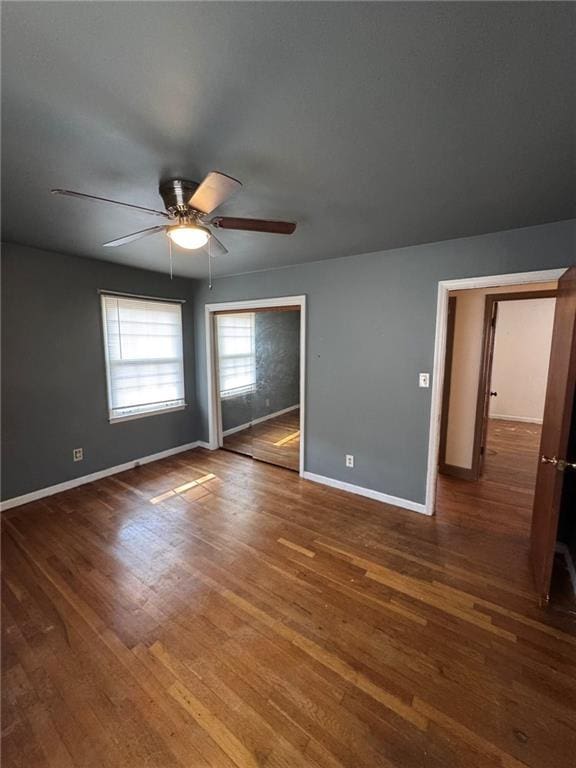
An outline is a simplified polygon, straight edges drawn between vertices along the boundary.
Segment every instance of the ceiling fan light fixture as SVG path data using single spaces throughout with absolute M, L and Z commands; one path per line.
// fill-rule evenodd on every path
M 184 249 L 191 250 L 200 248 L 206 245 L 209 239 L 210 235 L 208 230 L 200 226 L 188 224 L 182 224 L 171 227 L 167 230 L 167 235 L 175 244 Z

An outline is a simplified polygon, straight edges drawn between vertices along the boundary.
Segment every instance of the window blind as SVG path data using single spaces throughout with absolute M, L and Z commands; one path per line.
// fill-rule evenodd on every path
M 109 295 L 102 295 L 102 306 L 108 389 L 109 415 L 112 419 L 184 406 L 184 383 L 181 304 Z
M 217 333 L 219 368 L 220 396 L 226 398 L 248 393 L 254 390 L 256 377 L 255 366 L 255 313 L 241 313 L 217 315 Z

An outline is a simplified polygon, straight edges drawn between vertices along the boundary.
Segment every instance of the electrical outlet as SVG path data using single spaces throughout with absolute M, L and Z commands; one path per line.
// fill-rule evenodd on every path
M 352 455 L 346 455 L 346 467 L 349 468 L 353 468 L 354 466 L 354 456 Z
M 424 388 L 429 388 L 430 374 L 428 373 L 420 373 L 419 376 L 419 387 Z
M 75 462 L 82 461 L 83 459 L 83 448 L 77 448 L 73 450 L 73 461 Z

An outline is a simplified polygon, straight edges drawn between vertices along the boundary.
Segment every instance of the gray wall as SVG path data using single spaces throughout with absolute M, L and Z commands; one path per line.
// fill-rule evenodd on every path
M 208 436 L 204 331 L 204 304 L 222 301 L 308 294 L 305 470 L 418 502 L 424 502 L 431 390 L 417 388 L 417 372 L 432 370 L 438 280 L 566 266 L 576 262 L 576 221 L 566 221 L 531 228 L 217 279 L 211 292 L 204 281 L 171 280 L 165 275 L 13 245 L 4 245 L 3 273 L 2 458 L 2 498 L 8 498 Z M 188 299 L 184 307 L 185 370 L 188 410 L 111 425 L 107 421 L 106 386 L 97 288 Z M 72 463 L 72 448 L 84 447 L 85 461 Z M 347 471 L 343 465 L 346 452 L 356 455 L 355 468 Z
M 305 460 L 305 470 L 418 502 L 424 503 L 431 389 L 418 389 L 418 371 L 432 371 L 438 280 L 567 266 L 575 262 L 576 221 L 563 222 L 377 253 L 216 279 L 213 290 L 208 292 L 205 281 L 196 285 L 195 322 L 199 439 L 208 439 L 205 357 L 204 303 L 304 294 L 308 295 Z M 356 455 L 355 468 L 348 471 L 343 464 L 346 452 Z
M 300 334 L 300 311 L 282 311 L 256 312 L 255 321 L 256 392 L 234 398 L 227 398 L 221 401 L 223 431 L 227 430 L 298 404 L 299 398 Z
M 2 499 L 10 498 L 195 440 L 198 429 L 195 421 L 192 282 L 185 279 L 170 280 L 168 276 L 94 260 L 67 256 L 10 244 L 2 245 Z M 108 421 L 106 381 L 98 288 L 187 300 L 183 308 L 186 396 L 189 407 L 183 411 L 144 418 L 111 425 Z M 84 461 L 72 462 L 72 449 L 83 446 Z

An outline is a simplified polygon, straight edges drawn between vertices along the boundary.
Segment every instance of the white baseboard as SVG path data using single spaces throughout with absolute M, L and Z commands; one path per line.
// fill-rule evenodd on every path
M 140 465 L 150 463 L 164 458 L 200 447 L 209 449 L 208 443 L 201 441 L 196 441 L 150 455 L 138 458 L 122 464 L 111 467 L 86 475 L 16 497 L 11 498 L 0 502 L 0 512 L 41 499 L 112 475 L 132 469 Z
M 227 430 L 222 432 L 222 436 L 225 437 L 244 430 L 254 425 L 280 416 L 299 408 L 301 404 L 297 404 L 292 406 L 253 420 L 249 422 Z
M 91 482 L 132 469 L 140 465 L 149 463 L 197 448 L 203 448 L 209 450 L 214 450 L 218 447 L 212 447 L 207 441 L 197 441 L 136 459 L 86 475 L 15 497 L 0 502 L 0 511 L 5 511 Z M 429 514 L 424 504 L 393 496 L 384 493 L 306 471 L 301 474 L 304 479 L 368 498 L 423 514 Z M 283 412 L 294 410 L 293 406 Z
M 305 479 L 365 497 L 422 514 L 429 515 L 425 504 L 393 496 L 374 490 L 305 471 L 302 475 Z
M 561 542 L 556 542 L 555 551 L 563 555 L 565 559 L 570 579 L 575 596 L 576 594 L 576 567 L 570 550 L 567 545 Z
M 528 423 L 541 424 L 543 423 L 543 419 L 539 418 L 521 416 L 503 415 L 498 414 L 494 413 L 490 413 L 489 418 L 494 419 L 508 421 L 515 421 Z

